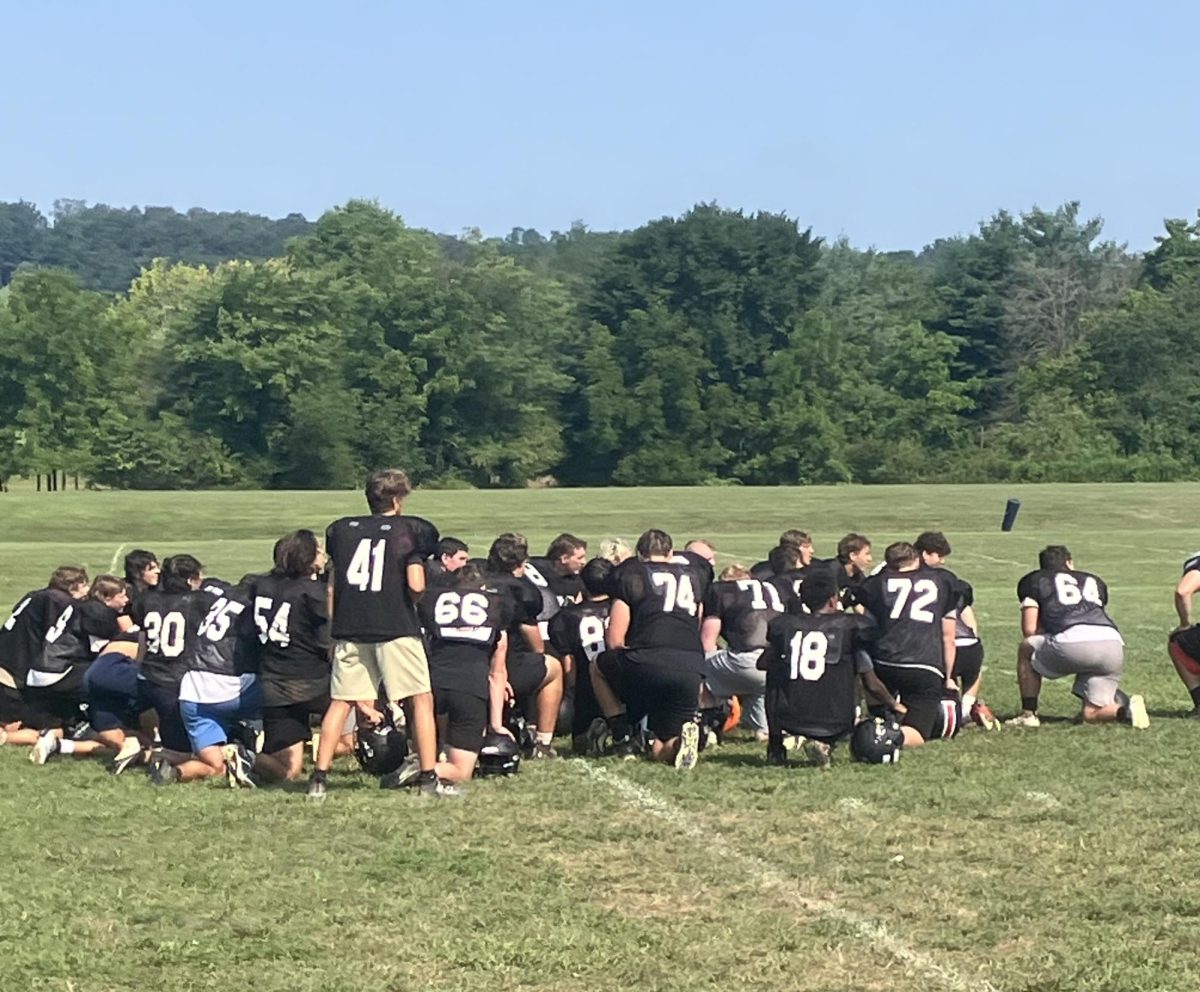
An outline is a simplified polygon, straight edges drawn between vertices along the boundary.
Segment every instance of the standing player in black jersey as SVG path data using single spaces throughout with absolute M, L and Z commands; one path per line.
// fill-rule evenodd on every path
M 742 722 L 753 730 L 761 741 L 766 739 L 768 730 L 763 697 L 766 686 L 765 673 L 756 665 L 767 642 L 767 626 L 771 618 L 785 611 L 775 584 L 751 578 L 749 570 L 740 565 L 731 565 L 721 572 L 720 579 L 711 585 L 705 597 L 701 638 L 705 654 L 704 687 L 712 698 L 701 697 L 702 709 L 739 697 L 743 713 Z M 724 638 L 725 648 L 718 646 L 718 638 Z
M 446 745 L 446 761 L 439 761 L 436 767 L 440 796 L 457 795 L 456 785 L 471 778 L 487 731 L 511 736 L 503 724 L 507 675 L 506 660 L 508 643 L 509 601 L 504 593 L 486 587 L 483 574 L 475 564 L 469 564 L 454 573 L 450 585 L 433 589 L 419 604 L 419 613 L 430 642 L 429 664 L 441 741 Z
M 580 573 L 584 591 L 584 601 L 564 606 L 549 622 L 550 644 L 562 661 L 564 669 L 573 673 L 571 724 L 572 746 L 575 753 L 598 757 L 598 748 L 589 749 L 589 740 L 599 740 L 604 728 L 599 726 L 594 736 L 587 732 L 598 719 L 603 726 L 604 722 L 591 682 L 591 667 L 603 651 L 610 606 L 607 590 L 609 579 L 614 567 L 610 561 L 597 557 L 588 562 Z
M 30 754 L 31 761 L 40 765 L 56 754 L 73 754 L 83 757 L 106 751 L 117 752 L 121 743 L 110 735 L 100 735 L 99 739 L 75 741 L 68 732 L 83 720 L 82 713 L 86 697 L 85 676 L 92 664 L 107 644 L 125 634 L 133 625 L 129 618 L 121 615 L 128 602 L 125 582 L 116 576 L 100 575 L 93 582 L 87 598 L 70 603 L 45 635 L 41 658 L 29 669 L 26 679 L 25 701 L 29 710 L 38 715 L 30 722 L 42 724 L 43 729 Z
M 1180 622 L 1169 638 L 1168 651 L 1176 671 L 1191 696 L 1193 708 L 1188 715 L 1195 719 L 1200 718 L 1200 627 L 1192 623 L 1192 603 L 1194 595 L 1200 588 L 1200 551 L 1189 557 L 1184 563 L 1182 576 L 1175 589 L 1174 604 Z
M 1007 722 L 1013 726 L 1035 727 L 1041 724 L 1037 713 L 1042 678 L 1074 677 L 1073 693 L 1082 700 L 1081 720 L 1089 723 L 1124 722 L 1140 729 L 1150 726 L 1143 696 L 1129 696 L 1118 688 L 1124 666 L 1124 641 L 1105 609 L 1108 599 L 1107 587 L 1098 576 L 1075 569 L 1070 551 L 1062 545 L 1045 547 L 1039 554 L 1039 569 L 1024 576 L 1016 586 L 1021 607 L 1022 641 L 1018 649 L 1017 672 L 1023 713 Z
M 790 750 L 801 750 L 809 762 L 823 768 L 830 764 L 833 745 L 850 734 L 855 724 L 859 681 L 870 698 L 902 716 L 906 708 L 895 700 L 875 674 L 870 655 L 878 631 L 873 620 L 860 614 L 843 612 L 839 607 L 838 588 L 834 576 L 825 570 L 806 581 L 799 595 L 805 611 L 771 617 L 767 632 L 768 645 L 758 662 L 766 677 L 766 710 L 769 729 L 767 763 L 786 764 Z
M 699 726 L 696 720 L 704 655 L 699 632 L 701 607 L 712 575 L 693 563 L 673 560 L 672 539 L 663 530 L 648 530 L 637 541 L 637 558 L 628 560 L 615 570 L 610 585 L 613 597 L 605 650 L 592 669 L 593 687 L 610 729 L 614 751 L 626 756 L 637 752 L 632 742 L 632 725 L 645 717 L 654 739 L 649 757 L 687 769 L 693 767 L 698 756 Z
M 82 600 L 88 593 L 88 576 L 84 569 L 74 566 L 61 566 L 52 574 L 46 587 L 28 593 L 17 601 L 10 615 L 0 627 L 0 742 L 24 745 L 35 744 L 43 727 L 38 727 L 39 717 L 26 706 L 22 696 L 28 671 L 41 659 L 46 635 L 73 601 Z
M 954 674 L 961 691 L 961 710 L 964 721 L 969 719 L 984 729 L 990 731 L 1000 729 L 1001 725 L 988 706 L 980 697 L 984 651 L 978 632 L 978 624 L 974 609 L 974 591 L 971 585 L 946 567 L 946 560 L 952 552 L 951 545 L 943 533 L 928 531 L 919 535 L 913 545 L 920 553 L 924 565 L 931 568 L 943 568 L 954 584 L 956 595 L 956 653 Z
M 315 770 L 309 783 L 308 798 L 324 799 L 327 787 L 327 777 L 344 725 L 355 703 L 370 704 L 378 698 L 381 683 L 387 701 L 404 704 L 410 736 L 417 746 L 416 760 L 405 763 L 405 782 L 416 782 L 424 794 L 437 795 L 436 729 L 427 659 L 415 607 L 425 588 L 424 562 L 433 552 L 439 537 L 435 526 L 420 518 L 401 515 L 412 486 L 403 470 L 389 469 L 374 473 L 365 484 L 365 495 L 371 515 L 340 518 L 327 528 L 325 547 L 332 566 L 328 590 L 328 610 L 334 644 L 330 705 L 323 720 Z
M 253 605 L 252 610 L 260 646 L 259 681 L 262 694 L 264 737 L 262 751 L 252 763 L 257 775 L 272 781 L 293 781 L 302 773 L 305 745 L 312 737 L 311 722 L 322 718 L 330 706 L 330 633 L 327 609 L 327 588 L 321 576 L 325 563 L 324 553 L 313 531 L 301 529 L 286 535 L 275 544 L 273 571 L 254 579 L 249 590 Z
M 531 741 L 522 742 L 530 758 L 538 759 L 558 757 L 552 743 L 564 690 L 564 670 L 559 659 L 546 653 L 542 616 L 547 602 L 542 590 L 526 575 L 528 544 L 523 535 L 509 532 L 497 537 L 490 547 L 485 567 L 486 587 L 506 598 L 509 629 L 506 666 L 509 690 L 516 709 L 523 714 Z
M 934 737 L 952 737 L 958 730 L 960 715 L 954 669 L 956 657 L 955 590 L 949 575 L 943 570 L 924 567 L 915 548 L 907 542 L 897 542 L 885 549 L 885 569 L 863 580 L 856 593 L 857 601 L 876 622 L 880 633 L 872 655 L 877 676 L 886 688 L 905 705 L 902 723 L 905 746 L 917 746 Z

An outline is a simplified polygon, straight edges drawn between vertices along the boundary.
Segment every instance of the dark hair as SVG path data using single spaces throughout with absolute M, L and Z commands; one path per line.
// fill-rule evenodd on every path
M 185 592 L 190 591 L 189 580 L 199 579 L 202 575 L 203 569 L 202 563 L 192 555 L 186 554 L 179 554 L 167 558 L 162 561 L 160 584 L 161 591 L 170 593 Z
M 1062 570 L 1066 568 L 1067 564 L 1072 558 L 1071 552 L 1065 545 L 1049 545 L 1039 553 L 1039 568 L 1045 570 Z
M 796 545 L 781 544 L 769 552 L 768 561 L 774 575 L 780 575 L 798 568 L 800 564 L 799 552 Z
M 125 581 L 118 577 L 110 574 L 103 574 L 95 577 L 89 590 L 89 598 L 101 601 L 115 597 L 127 588 Z
M 125 581 L 139 590 L 149 587 L 142 577 L 146 568 L 151 565 L 158 564 L 158 559 L 153 552 L 142 549 L 135 549 L 126 554 L 124 560 L 124 567 Z
M 915 549 L 919 552 L 926 552 L 946 557 L 951 554 L 951 545 L 943 533 L 934 531 L 927 531 L 920 534 L 914 543 Z
M 833 575 L 823 569 L 812 576 L 805 579 L 801 585 L 800 594 L 801 603 L 811 611 L 816 611 L 838 595 L 839 590 L 837 581 Z
M 68 593 L 79 583 L 88 583 L 88 575 L 85 568 L 78 566 L 64 565 L 57 568 L 52 574 L 48 583 L 48 588 Z
M 600 557 L 595 557 L 588 561 L 580 573 L 581 581 L 588 595 L 592 597 L 599 597 L 607 594 L 609 579 L 615 567 L 610 560 Z
M 461 568 L 452 573 L 449 579 L 449 584 L 452 588 L 479 587 L 483 581 L 483 571 L 475 560 L 471 560 Z
M 907 542 L 896 542 L 886 547 L 884 557 L 887 568 L 895 569 L 914 562 L 918 560 L 918 553 L 915 547 Z
M 523 535 L 511 531 L 500 535 L 493 541 L 488 553 L 487 568 L 489 572 L 500 573 L 511 573 L 528 560 L 528 542 Z
M 838 542 L 836 555 L 838 559 L 844 563 L 849 562 L 850 556 L 859 552 L 871 546 L 870 540 L 863 535 L 852 532 L 846 535 Z
M 469 548 L 466 543 L 453 537 L 443 537 L 435 546 L 434 553 L 434 557 L 439 558 L 443 556 L 452 556 L 461 552 L 469 553 Z
M 274 573 L 289 578 L 311 577 L 319 552 L 319 546 L 316 536 L 311 530 L 300 529 L 285 535 L 276 542 L 274 550 Z
M 780 546 L 789 546 L 796 547 L 811 546 L 811 538 L 808 532 L 798 529 L 790 529 L 783 532 L 780 536 L 778 542 Z
M 581 549 L 587 551 L 587 542 L 569 533 L 562 533 L 552 540 L 546 552 L 546 558 L 552 561 L 556 561 L 566 555 L 570 555 Z
M 639 557 L 644 559 L 654 556 L 668 556 L 672 553 L 673 547 L 672 538 L 666 532 L 656 529 L 650 529 L 643 533 L 639 538 L 636 545 L 636 551 Z
M 395 499 L 403 500 L 412 492 L 412 486 L 406 473 L 399 469 L 385 469 L 373 473 L 367 480 L 364 492 L 369 507 L 372 513 L 382 513 L 393 510 Z

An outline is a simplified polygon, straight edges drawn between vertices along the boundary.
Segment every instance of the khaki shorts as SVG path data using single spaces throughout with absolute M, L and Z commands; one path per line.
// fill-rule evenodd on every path
M 387 700 L 397 701 L 431 691 L 428 661 L 422 641 L 416 637 L 401 637 L 390 641 L 379 643 L 340 641 L 335 643 L 330 695 L 333 700 L 354 701 L 376 700 L 382 682 Z

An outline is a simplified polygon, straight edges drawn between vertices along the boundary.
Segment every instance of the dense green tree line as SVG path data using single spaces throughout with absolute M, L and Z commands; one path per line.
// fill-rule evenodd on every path
M 98 291 L 91 244 L 73 240 L 74 261 L 23 263 L 0 301 L 0 476 L 64 470 L 103 485 L 156 488 L 232 485 L 330 487 L 354 485 L 368 467 L 402 463 L 429 485 L 513 486 L 554 479 L 563 484 L 798 484 L 827 482 L 1176 479 L 1200 476 L 1200 223 L 1170 220 L 1155 249 L 1141 258 L 1102 238 L 1101 220 L 1080 217 L 1077 204 L 989 218 L 969 237 L 942 240 L 917 253 L 881 253 L 823 241 L 785 216 L 736 212 L 708 205 L 622 233 L 515 231 L 505 239 L 450 238 L 412 229 L 375 204 L 354 201 L 309 225 L 300 218 L 287 244 L 269 253 L 266 229 L 222 253 L 239 258 L 203 265 L 183 243 L 148 262 L 120 293 Z M 30 207 L 10 204 L 0 211 L 0 259 L 25 251 L 5 219 Z

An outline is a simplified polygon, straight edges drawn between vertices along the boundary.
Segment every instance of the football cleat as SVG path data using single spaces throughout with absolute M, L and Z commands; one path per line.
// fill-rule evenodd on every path
M 624 760 L 635 760 L 641 757 L 643 753 L 642 749 L 632 737 L 628 737 L 622 740 L 613 741 L 610 752 L 611 754 Z
M 416 783 L 421 772 L 418 755 L 410 754 L 404 758 L 401 764 L 394 770 L 380 777 L 379 783 L 380 789 L 395 789 L 407 787 Z
M 143 748 L 137 738 L 130 736 L 125 738 L 119 751 L 110 766 L 111 773 L 115 775 L 121 774 L 131 765 L 140 761 L 143 754 Z
M 1040 726 L 1040 720 L 1036 713 L 1026 713 L 1024 712 L 1006 721 L 1005 725 L 1013 727 L 1024 727 L 1035 728 Z
M 822 770 L 826 770 L 830 767 L 832 759 L 832 749 L 828 743 L 816 740 L 808 739 L 803 746 L 803 752 L 809 763 Z
M 607 721 L 602 717 L 597 717 L 591 723 L 586 733 L 586 748 L 585 753 L 587 757 L 597 758 L 603 756 L 611 745 L 611 735 Z
M 325 799 L 327 794 L 327 785 L 324 777 L 319 777 L 314 774 L 310 779 L 306 793 L 306 798 L 310 800 L 319 801 Z
M 252 764 L 245 746 L 239 743 L 225 745 L 222 749 L 228 785 L 231 789 L 246 788 L 257 788 L 249 774 Z
M 29 757 L 30 761 L 36 765 L 44 765 L 48 759 L 59 752 L 59 739 L 50 729 L 41 732 L 31 750 Z
M 674 761 L 675 768 L 682 770 L 690 770 L 697 764 L 699 755 L 699 724 L 693 720 L 683 723 L 680 735 L 679 745 Z
M 558 757 L 558 753 L 551 744 L 536 743 L 528 756 L 531 760 L 554 759 Z
M 977 699 L 971 706 L 969 714 L 971 721 L 985 730 L 990 731 L 1000 730 L 1003 726 L 985 703 Z
M 1150 722 L 1144 698 L 1142 695 L 1130 695 L 1127 707 L 1128 717 L 1131 726 L 1137 729 L 1146 729 L 1150 726 Z
M 164 786 L 176 783 L 180 780 L 180 774 L 177 768 L 159 754 L 152 762 L 149 769 L 148 777 L 151 784 L 157 786 Z

